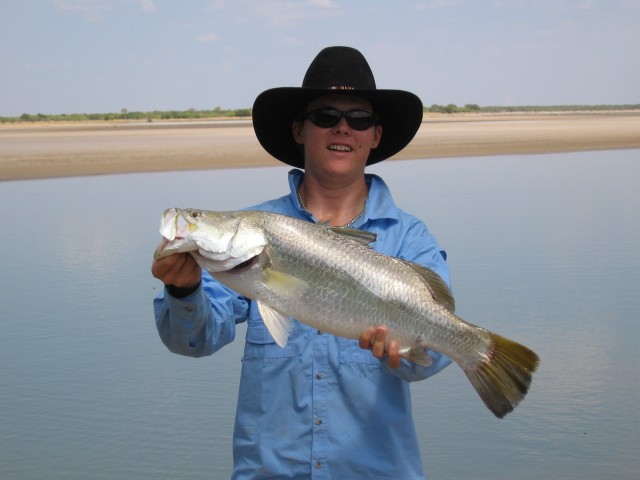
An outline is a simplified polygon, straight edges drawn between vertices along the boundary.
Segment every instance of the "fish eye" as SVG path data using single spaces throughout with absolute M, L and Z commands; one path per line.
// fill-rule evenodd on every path
M 196 218 L 200 217 L 202 214 L 202 213 L 198 211 L 195 211 L 191 212 L 191 217 Z

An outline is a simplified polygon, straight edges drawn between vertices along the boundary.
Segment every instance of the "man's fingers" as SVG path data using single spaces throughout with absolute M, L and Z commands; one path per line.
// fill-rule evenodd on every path
M 380 360 L 386 354 L 388 358 L 388 365 L 392 368 L 396 368 L 400 366 L 401 362 L 399 351 L 399 345 L 397 341 L 393 340 L 387 342 L 388 329 L 384 326 L 367 328 L 359 337 L 359 346 L 364 349 L 371 350 L 373 355 Z
M 390 341 L 388 349 L 388 364 L 390 368 L 398 368 L 400 365 L 399 346 L 397 341 Z
M 374 337 L 376 330 L 374 327 L 369 327 L 368 329 L 363 332 L 359 338 L 359 344 L 360 348 L 369 350 L 370 348 L 371 350 L 371 342 Z
M 152 264 L 152 275 L 159 280 L 164 281 L 165 277 L 169 275 L 178 259 L 178 255 L 171 255 L 171 256 L 163 258 L 159 260 L 154 260 Z
M 372 345 L 371 349 L 374 356 L 380 359 L 384 355 L 385 351 L 385 343 L 387 332 L 386 327 L 378 327 L 375 332 L 375 336 L 372 339 Z
M 173 285 L 177 287 L 182 287 L 194 285 L 200 281 L 201 271 L 200 267 L 190 255 L 183 253 L 175 254 L 153 262 L 152 267 L 152 274 L 166 285 Z

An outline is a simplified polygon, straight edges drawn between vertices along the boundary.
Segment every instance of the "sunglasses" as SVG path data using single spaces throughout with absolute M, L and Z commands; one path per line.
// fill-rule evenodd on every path
M 370 128 L 378 123 L 378 118 L 373 114 L 364 110 L 356 109 L 347 111 L 343 111 L 330 107 L 322 107 L 306 113 L 302 116 L 305 120 L 309 120 L 315 125 L 322 128 L 331 128 L 337 125 L 344 116 L 348 125 L 355 130 L 364 131 Z

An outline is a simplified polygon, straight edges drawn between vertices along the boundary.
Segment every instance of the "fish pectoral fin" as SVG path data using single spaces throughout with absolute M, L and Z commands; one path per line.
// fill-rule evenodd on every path
M 406 358 L 416 364 L 424 367 L 428 367 L 432 365 L 433 361 L 425 348 L 421 347 L 417 347 L 415 348 L 408 348 L 400 349 L 399 352 L 400 356 Z
M 286 316 L 269 306 L 259 301 L 257 303 L 259 311 L 266 326 L 269 332 L 277 344 L 282 348 L 286 347 L 288 341 L 288 337 L 293 328 L 293 321 L 290 317 Z
M 272 291 L 278 296 L 290 298 L 301 297 L 309 288 L 309 284 L 303 280 L 289 274 L 268 268 L 263 268 L 262 273 L 263 281 L 266 287 Z M 258 307 L 264 322 L 269 332 L 279 346 L 283 348 L 286 346 L 289 334 L 293 328 L 293 320 L 272 307 L 258 300 Z
M 293 275 L 275 270 L 271 268 L 264 268 L 262 271 L 262 275 L 264 283 L 268 288 L 277 294 L 282 296 L 293 297 L 291 296 L 300 297 L 309 289 L 309 284 L 305 281 Z

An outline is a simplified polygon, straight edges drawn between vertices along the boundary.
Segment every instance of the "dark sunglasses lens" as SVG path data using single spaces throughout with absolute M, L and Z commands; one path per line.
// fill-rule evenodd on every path
M 346 112 L 342 112 L 336 109 L 330 108 L 321 108 L 308 113 L 304 116 L 317 126 L 323 128 L 331 128 L 337 125 L 343 116 L 345 117 L 349 126 L 354 129 L 361 131 L 366 130 L 375 124 L 375 118 L 368 112 L 361 110 L 353 110 Z
M 368 129 L 375 124 L 375 120 L 373 116 L 367 112 L 358 110 L 354 110 L 352 111 L 346 112 L 345 116 L 350 127 L 356 130 L 363 131 Z
M 341 118 L 341 112 L 337 110 L 333 109 L 320 109 L 310 112 L 308 118 L 317 126 L 324 128 L 330 128 L 338 124 Z

